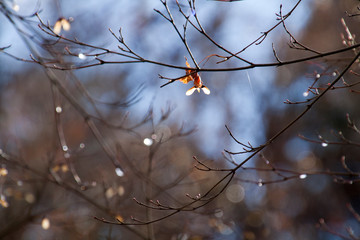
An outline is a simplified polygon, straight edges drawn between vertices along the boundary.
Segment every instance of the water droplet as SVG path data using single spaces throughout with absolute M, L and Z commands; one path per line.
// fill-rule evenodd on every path
M 300 174 L 299 177 L 300 179 L 304 179 L 307 178 L 307 174 Z
M 20 6 L 16 3 L 14 1 L 12 8 L 15 12 L 18 12 L 20 8 Z
M 258 180 L 258 184 L 256 184 L 260 187 L 263 186 L 263 181 L 264 180 L 260 179 Z
M 5 167 L 1 167 L 0 170 L 0 176 L 4 176 L 8 175 L 8 171 Z
M 116 175 L 120 177 L 124 176 L 124 172 L 119 168 L 116 168 L 115 171 Z
M 58 113 L 61 113 L 62 112 L 62 108 L 59 106 L 57 106 L 55 110 L 57 114 Z
M 338 75 L 337 74 L 335 71 L 332 73 L 332 77 L 333 75 L 334 77 Z
M 42 228 L 45 230 L 49 229 L 50 227 L 50 220 L 49 219 L 45 217 L 45 219 L 44 217 L 41 223 Z
M 64 155 L 64 159 L 65 157 L 66 159 L 70 158 L 70 153 L 66 152 Z
M 269 160 L 266 160 L 265 162 L 268 166 L 270 164 Z
M 63 145 L 62 148 L 63 151 L 66 152 L 69 150 L 67 145 Z
M 153 140 L 149 138 L 145 138 L 143 142 L 145 146 L 146 145 L 147 146 L 151 146 L 153 144 Z
M 86 55 L 82 54 L 84 53 L 80 53 L 79 52 L 78 57 L 82 60 L 86 59 Z
M 316 74 L 316 78 L 318 79 L 322 76 L 320 74 Z
M 324 142 L 320 145 L 322 145 L 322 147 L 327 147 L 328 145 L 328 143 Z
M 84 149 L 85 148 L 85 144 L 84 143 L 80 143 L 79 147 L 81 148 L 79 149 Z
M 305 91 L 303 94 L 304 97 L 307 97 L 309 95 L 309 91 Z

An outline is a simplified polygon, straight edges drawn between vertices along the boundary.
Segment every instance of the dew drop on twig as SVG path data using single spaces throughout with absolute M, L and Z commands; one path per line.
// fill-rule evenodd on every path
M 300 174 L 299 177 L 300 179 L 304 179 L 307 178 L 307 174 Z
M 116 175 L 120 177 L 124 176 L 124 172 L 119 168 L 116 168 L 115 171 Z
M 82 53 L 79 53 L 78 55 L 79 59 L 83 60 L 86 59 L 86 55 Z
M 57 106 L 55 109 L 56 113 L 61 113 L 62 111 L 62 110 L 61 106 Z
M 66 152 L 69 150 L 67 145 L 63 145 L 62 148 L 63 151 Z
M 16 12 L 18 12 L 20 10 L 20 6 L 16 3 L 14 2 L 12 6 L 12 9 Z
M 0 176 L 3 176 L 4 177 L 8 175 L 8 171 L 5 167 L 1 167 L 0 170 Z
M 153 140 L 149 138 L 145 138 L 143 141 L 144 145 L 149 146 L 151 146 L 153 144 Z

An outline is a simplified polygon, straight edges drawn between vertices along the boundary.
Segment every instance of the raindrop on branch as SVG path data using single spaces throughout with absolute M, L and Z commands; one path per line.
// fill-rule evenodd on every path
M 67 145 L 63 145 L 62 148 L 63 151 L 66 152 L 69 150 Z
M 116 168 L 115 171 L 116 175 L 120 177 L 124 176 L 124 172 L 119 168 Z
M 79 53 L 78 55 L 79 59 L 84 60 L 86 59 L 86 55 L 82 53 Z
M 144 145 L 149 146 L 151 146 L 153 144 L 153 140 L 149 138 L 145 138 L 143 141 Z
M 4 177 L 8 175 L 8 171 L 5 167 L 1 167 L 0 170 L 0 176 L 3 176 Z
M 20 10 L 20 6 L 14 1 L 12 7 L 12 9 L 16 12 L 18 12 Z
M 307 178 L 307 174 L 300 174 L 299 177 L 300 179 L 304 179 Z
M 62 112 L 62 108 L 59 106 L 57 106 L 55 110 L 56 112 L 56 113 L 60 114 Z

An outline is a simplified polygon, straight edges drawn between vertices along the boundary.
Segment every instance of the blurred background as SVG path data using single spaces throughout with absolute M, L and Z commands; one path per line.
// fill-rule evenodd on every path
M 210 95 L 195 92 L 191 97 L 184 94 L 192 86 L 176 82 L 160 88 L 166 81 L 157 75 L 175 78 L 184 75 L 184 70 L 147 63 L 106 64 L 74 70 L 45 69 L 41 64 L 31 62 L 31 56 L 57 66 L 80 66 L 98 63 L 94 55 L 105 49 L 119 52 L 119 43 L 108 28 L 118 36 L 120 27 L 125 42 L 135 53 L 149 60 L 185 67 L 185 57 L 194 65 L 184 45 L 171 24 L 153 9 L 167 13 L 161 1 L 16 1 L 0 1 L 0 49 L 9 46 L 0 53 L 0 239 L 270 239 L 353 239 L 360 234 L 359 223 L 353 213 L 360 210 L 360 194 L 357 179 L 359 172 L 359 133 L 351 123 L 359 123 L 358 62 L 333 91 L 329 91 L 304 117 L 264 150 L 249 161 L 236 174 L 228 186 L 214 201 L 194 211 L 185 211 L 153 224 L 120 226 L 106 223 L 94 218 L 139 224 L 132 217 L 145 222 L 163 217 L 172 211 L 150 210 L 132 199 L 148 204 L 149 200 L 157 201 L 166 206 L 179 207 L 207 191 L 224 176 L 225 172 L 196 170 L 194 157 L 214 168 L 229 168 L 243 161 L 249 154 L 230 155 L 223 151 L 238 152 L 244 149 L 230 135 L 225 125 L 240 142 L 255 147 L 265 143 L 306 108 L 307 101 L 323 90 L 354 57 L 354 51 L 280 67 L 262 67 L 239 71 L 200 72 L 203 82 L 211 91 Z M 232 2 L 197 0 L 195 11 L 208 35 L 220 45 L 233 52 L 240 51 L 278 23 L 278 13 L 287 14 L 298 1 L 280 1 L 252 0 Z M 288 31 L 301 43 L 318 52 L 323 53 L 356 44 L 359 18 L 348 13 L 359 13 L 357 0 L 309 1 L 303 0 L 285 22 Z M 254 63 L 276 62 L 273 46 L 279 59 L 285 61 L 313 55 L 310 51 L 290 49 L 290 37 L 281 25 L 270 32 L 260 44 L 253 44 L 238 56 Z M 187 42 L 196 60 L 204 68 L 230 68 L 248 65 L 235 58 L 219 64 L 217 58 L 201 61 L 211 54 L 227 55 L 187 23 Z M 67 19 L 71 27 L 67 32 L 62 28 L 61 35 L 98 48 L 60 41 L 41 30 L 35 13 L 52 28 L 60 18 Z M 181 33 L 186 22 L 175 1 L 168 0 L 168 6 Z M 183 11 L 195 22 L 194 13 L 186 1 L 179 1 Z M 123 61 L 122 57 L 115 54 L 105 54 L 98 57 L 107 61 Z

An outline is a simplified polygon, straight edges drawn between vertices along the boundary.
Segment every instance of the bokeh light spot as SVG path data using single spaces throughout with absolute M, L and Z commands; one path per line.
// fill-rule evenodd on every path
M 229 186 L 226 191 L 226 196 L 229 201 L 234 203 L 238 203 L 242 201 L 244 199 L 245 195 L 245 191 L 243 187 L 239 184 L 234 184 L 230 186 Z

